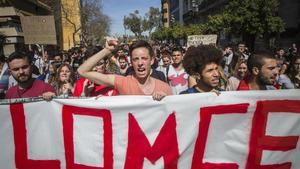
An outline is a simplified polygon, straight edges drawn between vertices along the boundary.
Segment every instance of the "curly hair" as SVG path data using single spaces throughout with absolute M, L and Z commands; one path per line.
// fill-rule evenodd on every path
M 212 45 L 199 45 L 201 46 L 194 47 L 190 47 L 187 51 L 184 57 L 183 64 L 184 67 L 186 72 L 190 75 L 195 75 L 193 74 L 201 73 L 207 64 L 214 63 L 220 65 L 223 55 L 222 51 Z

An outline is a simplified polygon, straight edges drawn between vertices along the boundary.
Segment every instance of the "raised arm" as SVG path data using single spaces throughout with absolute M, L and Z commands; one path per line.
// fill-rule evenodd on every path
M 99 72 L 92 71 L 92 68 L 102 59 L 111 55 L 112 51 L 116 50 L 115 49 L 115 47 L 118 43 L 117 40 L 113 39 L 107 39 L 106 45 L 105 48 L 91 57 L 80 66 L 77 71 L 81 76 L 86 78 L 92 81 L 97 84 L 100 84 L 108 86 L 114 86 L 115 75 L 99 73 Z

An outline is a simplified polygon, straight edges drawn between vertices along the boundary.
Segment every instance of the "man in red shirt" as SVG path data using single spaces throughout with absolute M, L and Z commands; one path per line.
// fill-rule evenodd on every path
M 7 61 L 10 73 L 18 83 L 18 84 L 8 89 L 7 93 L 6 94 L 6 99 L 20 98 L 37 97 L 41 96 L 46 100 L 51 100 L 55 95 L 55 90 L 52 86 L 32 77 L 32 65 L 33 65 L 28 54 L 21 52 L 14 52 L 9 56 Z
M 277 76 L 279 72 L 277 65 L 277 61 L 275 57 L 270 53 L 266 52 L 257 52 L 259 53 L 253 55 L 249 57 L 247 65 L 248 67 L 249 73 L 249 77 L 245 78 L 247 79 L 241 81 L 237 89 L 238 90 L 272 90 L 277 89 L 273 86 L 274 84 Z

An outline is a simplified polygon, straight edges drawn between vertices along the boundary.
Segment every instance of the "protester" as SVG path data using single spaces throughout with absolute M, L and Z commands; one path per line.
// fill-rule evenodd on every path
M 297 55 L 293 61 L 292 61 L 290 69 L 288 73 L 288 75 L 294 85 L 295 88 L 299 89 L 300 87 L 300 55 Z
M 224 70 L 225 75 L 228 77 L 232 72 L 231 73 L 232 67 L 232 63 L 236 63 L 239 57 L 234 53 L 232 47 L 228 45 L 228 46 L 225 47 L 223 53 L 223 62 L 222 66 Z
M 173 94 L 178 94 L 188 88 L 188 75 L 185 70 L 182 63 L 183 59 L 183 53 L 181 49 L 179 48 L 174 48 L 172 51 L 172 61 L 173 61 L 172 65 L 170 65 L 166 74 L 167 74 L 167 78 L 168 82 L 172 89 Z
M 45 79 L 44 81 L 49 84 L 53 84 L 55 80 L 55 78 L 57 71 L 57 67 L 56 63 L 51 63 L 49 66 L 49 67 L 45 75 Z
M 247 48 L 245 42 L 239 42 L 238 45 L 238 51 L 240 54 L 241 59 L 243 59 L 248 60 L 249 56 L 249 54 L 247 50 Z
M 83 58 L 81 58 L 80 51 L 78 48 L 73 48 L 71 51 L 71 61 L 70 65 L 71 65 L 74 71 L 76 71 L 78 68 L 83 62 Z
M 37 97 L 41 96 L 46 100 L 51 100 L 55 95 L 55 90 L 52 86 L 34 78 L 32 78 L 32 68 L 33 64 L 28 54 L 21 52 L 17 52 L 12 53 L 8 58 L 7 61 L 10 73 L 18 83 L 18 84 L 8 89 L 7 93 L 6 94 L 6 99 L 21 98 L 33 97 Z
M 92 69 L 96 64 L 100 60 L 110 55 L 116 48 L 118 41 L 110 39 L 111 40 L 107 40 L 105 48 L 98 53 L 94 55 L 81 65 L 78 70 L 79 74 L 84 77 L 92 81 L 97 84 L 102 84 L 108 86 L 113 86 L 122 95 L 152 95 L 154 100 L 160 100 L 167 95 L 171 95 L 172 93 L 170 87 L 165 83 L 159 80 L 154 79 L 150 75 L 151 70 L 151 66 L 154 61 L 154 54 L 151 46 L 145 41 L 140 40 L 136 42 L 130 46 L 130 52 L 131 60 L 134 70 L 134 74 L 126 77 L 118 75 L 106 74 L 101 73 L 92 71 Z
M 5 60 L 5 56 L 0 56 L 0 99 L 4 99 L 5 98 L 5 94 L 8 88 L 8 87 L 9 75 L 10 77 L 8 66 Z
M 278 77 L 278 73 L 277 60 L 276 59 L 271 53 L 262 51 L 264 52 L 258 52 L 249 58 L 247 64 L 249 72 L 249 76 L 240 82 L 240 83 L 237 90 L 270 90 L 277 89 L 273 86 L 275 83 L 277 75 Z
M 239 59 L 237 63 L 235 64 L 234 69 L 232 73 L 232 77 L 231 75 L 229 79 L 228 78 L 228 82 L 227 89 L 225 90 L 233 91 L 237 90 L 238 87 L 241 80 L 242 80 L 247 76 L 248 70 L 247 65 L 247 61 L 243 59 Z
M 162 65 L 157 67 L 156 70 L 160 71 L 164 73 L 165 77 L 167 77 L 167 72 L 169 69 L 169 64 L 170 66 L 172 62 L 171 57 L 171 55 L 169 51 L 167 50 L 165 50 L 161 52 L 161 57 Z M 167 82 L 167 79 L 166 80 Z
M 56 74 L 54 86 L 56 90 L 56 95 L 61 96 L 73 96 L 73 90 L 75 82 L 75 74 L 72 68 L 69 64 L 61 64 L 61 66 L 57 69 L 57 73 Z
M 57 63 L 53 62 L 51 63 L 50 63 L 48 67 L 43 74 L 38 77 L 39 80 L 42 80 L 46 83 L 51 84 L 53 87 L 53 83 L 54 83 L 57 70 Z
M 76 82 L 74 90 L 74 96 L 88 97 L 99 96 L 99 95 L 106 96 L 113 96 L 118 95 L 118 91 L 116 90 L 112 87 L 108 87 L 104 85 L 98 84 L 96 84 L 90 80 L 82 77 Z M 107 73 L 106 70 L 106 61 L 103 59 L 101 59 L 93 69 L 93 71 L 105 74 Z
M 214 92 L 218 92 L 222 89 L 219 88 L 220 78 L 219 68 L 221 60 L 222 60 L 222 51 L 211 45 L 201 45 L 203 46 L 193 47 L 188 49 L 186 53 L 185 57 L 183 61 L 183 65 L 187 73 L 195 78 L 197 83 L 192 87 L 180 93 L 181 94 L 200 93 L 213 91 Z
M 125 76 L 126 74 L 126 72 L 129 66 L 128 67 L 128 62 L 126 60 L 125 55 L 121 55 L 120 57 L 119 55 L 118 61 L 120 70 L 120 74 Z
M 294 89 L 294 85 L 291 81 L 287 74 L 287 70 L 290 64 L 287 62 L 283 62 L 283 60 L 277 57 L 276 56 L 277 60 L 277 65 L 279 72 L 275 82 L 275 85 L 274 85 L 276 89 Z

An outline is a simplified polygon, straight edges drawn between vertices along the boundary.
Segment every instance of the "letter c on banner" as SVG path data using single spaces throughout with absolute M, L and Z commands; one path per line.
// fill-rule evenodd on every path
M 250 104 L 246 103 L 245 104 L 225 105 L 206 107 L 200 109 L 200 116 L 201 120 L 200 120 L 198 136 L 196 141 L 193 158 L 192 163 L 192 169 L 238 169 L 238 164 L 234 163 L 204 163 L 203 160 L 208 134 L 209 128 L 211 121 L 212 115 L 230 114 L 237 113 L 247 113 L 247 110 L 249 105 Z

